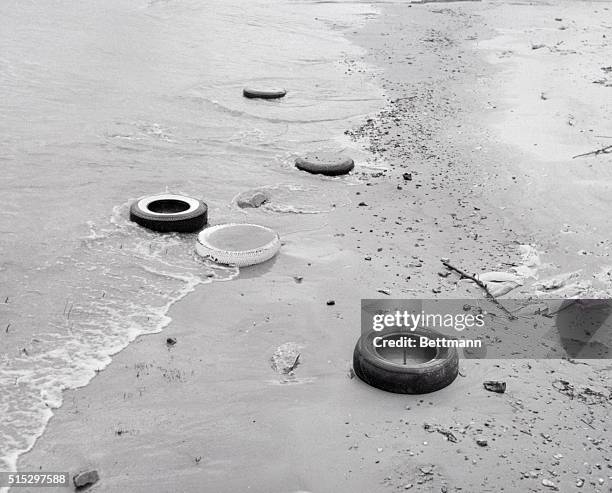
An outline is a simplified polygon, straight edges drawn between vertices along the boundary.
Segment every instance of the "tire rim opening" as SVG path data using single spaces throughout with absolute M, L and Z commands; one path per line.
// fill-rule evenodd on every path
M 389 340 L 406 342 L 408 340 L 412 340 L 415 347 L 390 347 L 386 345 L 383 347 L 374 347 L 375 351 L 379 357 L 388 362 L 399 365 L 411 365 L 427 363 L 435 358 L 437 354 L 437 349 L 428 347 L 424 348 L 418 345 L 419 341 L 418 337 L 407 335 L 396 334 L 383 337 L 384 342 Z
M 155 213 L 166 214 L 171 214 L 183 212 L 189 209 L 190 205 L 186 202 L 180 200 L 174 199 L 162 199 L 160 200 L 155 200 L 148 204 L 147 209 Z

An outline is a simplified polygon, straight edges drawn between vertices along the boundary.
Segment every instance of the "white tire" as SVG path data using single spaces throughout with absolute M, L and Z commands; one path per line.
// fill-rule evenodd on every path
M 230 223 L 210 227 L 199 233 L 196 245 L 196 253 L 202 257 L 221 264 L 243 267 L 262 263 L 274 257 L 279 250 L 281 245 L 279 235 L 268 227 L 252 224 L 240 224 Z

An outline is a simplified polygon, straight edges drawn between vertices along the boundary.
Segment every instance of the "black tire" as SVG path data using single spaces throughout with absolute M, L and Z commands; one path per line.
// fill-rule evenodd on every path
M 379 354 L 373 344 L 374 337 L 381 336 L 385 337 L 410 336 L 425 336 L 431 339 L 446 336 L 431 330 L 418 328 L 412 332 L 399 331 L 383 332 L 372 332 L 361 336 L 355 347 L 353 358 L 353 368 L 356 375 L 363 381 L 372 386 L 389 392 L 405 394 L 422 394 L 436 391 L 445 387 L 454 381 L 458 373 L 458 356 L 456 348 L 441 348 L 431 349 L 435 355 L 431 360 L 421 363 L 403 364 L 384 359 Z
M 146 228 L 160 232 L 174 232 L 187 233 L 199 231 L 207 224 L 207 205 L 203 202 L 194 198 L 171 194 L 160 195 L 143 197 L 132 204 L 130 208 L 130 220 Z
M 276 99 L 283 98 L 286 94 L 286 90 L 282 89 L 271 89 L 265 90 L 265 89 L 243 88 L 243 96 L 247 98 L 254 99 Z
M 354 162 L 352 159 L 338 156 L 330 156 L 322 154 L 317 154 L 303 158 L 297 158 L 294 165 L 299 169 L 314 174 L 320 174 L 328 176 L 337 176 L 349 173 L 354 167 Z

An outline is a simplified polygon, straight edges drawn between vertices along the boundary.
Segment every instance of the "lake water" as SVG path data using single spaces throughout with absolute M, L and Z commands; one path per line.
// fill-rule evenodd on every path
M 382 106 L 382 97 L 365 68 L 355 61 L 362 53 L 342 36 L 378 14 L 367 3 L 278 0 L 133 0 L 35 2 L 6 0 L 0 4 L 0 234 L 0 470 L 15 471 L 18 455 L 31 447 L 62 398 L 62 390 L 84 385 L 136 336 L 159 331 L 169 323 L 168 308 L 200 284 L 231 279 L 237 270 L 205 263 L 194 256 L 194 235 L 159 235 L 135 226 L 126 219 L 130 202 L 139 196 L 166 191 L 183 193 L 205 199 L 212 223 L 236 218 L 231 199 L 246 189 L 268 185 L 284 198 L 284 207 L 269 214 L 315 212 L 329 208 L 329 199 L 313 190 L 313 178 L 292 168 L 295 155 L 311 150 L 349 150 L 360 167 L 368 164 L 368 155 L 345 137 L 342 132 Z M 241 96 L 242 87 L 275 85 L 287 88 L 288 96 L 280 101 L 247 100 Z

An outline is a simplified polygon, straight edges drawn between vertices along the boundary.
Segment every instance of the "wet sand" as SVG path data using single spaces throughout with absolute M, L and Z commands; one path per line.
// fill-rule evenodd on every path
M 518 244 L 533 244 L 542 254 L 541 278 L 581 268 L 581 281 L 597 283 L 583 289 L 610 290 L 609 280 L 591 277 L 609 264 L 609 229 L 606 222 L 611 173 L 609 155 L 571 159 L 602 145 L 609 106 L 608 87 L 589 80 L 604 77 L 611 17 L 604 3 L 569 2 L 554 6 L 479 2 L 437 3 L 385 5 L 383 15 L 350 37 L 369 51 L 365 61 L 376 65 L 389 102 L 388 108 L 348 134 L 368 137 L 385 170 L 357 168 L 353 182 L 345 185 L 351 200 L 322 215 L 269 217 L 262 211 L 249 211 L 248 219 L 278 228 L 284 243 L 280 256 L 264 265 L 244 270 L 236 280 L 202 286 L 171 309 L 172 324 L 162 333 L 141 338 L 117 356 L 87 387 L 66 393 L 65 401 L 32 451 L 20 458 L 19 470 L 98 470 L 102 480 L 91 490 L 103 492 L 195 491 L 220 492 L 526 491 L 561 490 L 608 491 L 611 474 L 608 401 L 594 403 L 567 396 L 552 385 L 559 379 L 609 394 L 609 363 L 556 360 L 461 361 L 461 375 L 446 389 L 424 396 L 394 395 L 372 389 L 350 375 L 352 351 L 359 334 L 359 299 L 389 295 L 395 297 L 480 297 L 479 288 L 452 275 L 440 277 L 442 256 L 472 272 L 504 270 L 521 262 Z M 301 346 L 300 363 L 291 377 L 273 372 L 269 360 L 276 347 L 290 341 Z M 580 57 L 531 45 L 555 46 L 562 36 L 574 41 Z M 504 395 L 484 391 L 482 380 L 505 379 L 509 388 Z M 345 187 L 343 181 L 312 177 L 313 187 Z M 168 337 L 177 338 L 174 347 L 165 344 Z M 455 440 L 435 429 L 450 430 Z M 539 112 L 534 105 L 553 106 Z

